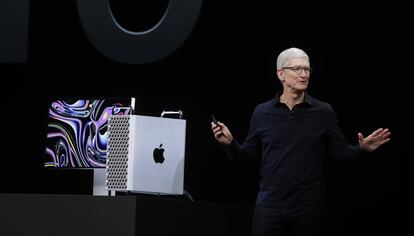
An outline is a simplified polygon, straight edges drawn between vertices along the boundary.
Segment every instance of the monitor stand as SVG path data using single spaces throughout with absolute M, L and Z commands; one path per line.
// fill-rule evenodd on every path
M 97 168 L 93 169 L 94 174 L 93 175 L 93 195 L 96 196 L 107 196 L 109 195 L 109 191 L 106 188 L 106 182 L 105 184 L 106 178 L 106 168 Z

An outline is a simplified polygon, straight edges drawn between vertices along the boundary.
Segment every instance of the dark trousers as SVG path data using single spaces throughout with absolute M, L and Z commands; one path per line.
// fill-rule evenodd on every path
M 252 232 L 253 236 L 320 236 L 325 235 L 327 227 L 325 209 L 322 207 L 306 207 L 299 209 L 285 209 L 256 206 L 254 213 L 252 227 Z

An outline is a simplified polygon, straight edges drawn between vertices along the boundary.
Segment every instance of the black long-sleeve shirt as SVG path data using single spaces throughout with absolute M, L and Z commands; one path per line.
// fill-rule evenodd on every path
M 352 159 L 357 157 L 360 150 L 358 145 L 351 146 L 344 137 L 338 125 L 335 113 L 330 105 L 313 98 L 306 92 L 304 102 L 298 104 L 291 110 L 283 103 L 279 101 L 280 94 L 274 99 L 256 106 L 252 116 L 250 130 L 242 146 L 235 140 L 227 147 L 231 158 L 237 157 L 255 159 L 261 158 L 260 173 L 260 189 L 255 204 L 264 206 L 289 208 L 322 205 L 325 192 L 325 181 L 323 172 L 324 160 L 327 155 L 337 159 Z

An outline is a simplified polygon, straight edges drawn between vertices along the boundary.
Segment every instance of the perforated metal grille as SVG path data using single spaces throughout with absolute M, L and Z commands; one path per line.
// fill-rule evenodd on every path
M 109 132 L 108 145 L 107 163 L 106 186 L 109 190 L 127 190 L 127 180 L 128 158 L 129 131 L 130 116 L 126 115 L 121 116 L 110 116 L 108 123 L 109 127 L 108 128 Z

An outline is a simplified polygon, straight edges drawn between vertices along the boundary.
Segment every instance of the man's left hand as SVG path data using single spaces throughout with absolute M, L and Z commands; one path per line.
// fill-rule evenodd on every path
M 389 135 L 391 134 L 388 129 L 379 128 L 372 133 L 368 136 L 364 138 L 362 134 L 358 132 L 358 135 L 359 145 L 362 150 L 369 152 L 375 151 L 377 149 L 382 145 L 390 141 Z

